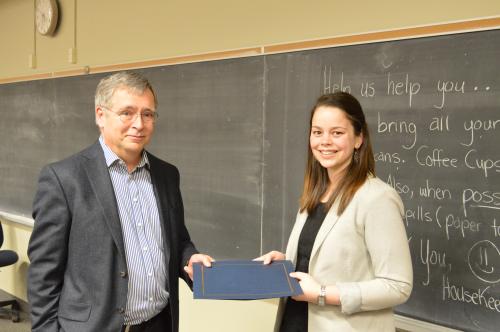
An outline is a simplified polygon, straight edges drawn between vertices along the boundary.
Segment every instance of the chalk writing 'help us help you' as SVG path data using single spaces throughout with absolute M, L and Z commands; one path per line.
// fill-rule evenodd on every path
M 495 93 L 488 84 L 482 87 L 474 86 L 468 86 L 466 80 L 438 80 L 434 82 L 425 82 L 431 85 L 433 93 L 425 92 L 425 97 L 417 98 L 423 91 L 424 83 L 412 78 L 410 74 L 400 73 L 396 75 L 389 72 L 384 75 L 384 79 L 376 82 L 383 85 L 380 89 L 374 81 L 356 78 L 357 86 L 350 82 L 344 71 L 334 72 L 331 66 L 323 66 L 323 93 L 341 91 L 353 93 L 369 99 L 384 98 L 407 98 L 407 104 L 406 109 L 398 109 L 399 114 L 393 112 L 385 113 L 377 110 L 375 127 L 377 135 L 397 138 L 401 143 L 401 149 L 415 151 L 412 162 L 423 168 L 462 168 L 479 173 L 486 178 L 495 173 L 500 173 L 500 160 L 498 156 L 482 154 L 477 148 L 477 144 L 484 144 L 485 140 L 493 137 L 500 129 L 500 117 L 497 112 L 492 119 L 480 119 L 471 111 L 470 118 L 455 120 L 453 110 L 446 110 L 447 103 L 452 99 L 455 104 L 460 103 L 460 98 L 466 99 L 465 92 Z M 433 135 L 440 135 L 455 132 L 454 137 L 458 137 L 460 145 L 468 149 L 449 152 L 449 148 L 429 144 Z M 378 162 L 387 162 L 402 167 L 408 161 L 396 151 L 375 151 L 375 157 Z M 414 114 L 414 119 L 408 119 L 408 112 L 413 109 L 418 101 L 428 111 L 423 115 L 421 110 Z M 365 111 L 370 113 L 370 106 Z

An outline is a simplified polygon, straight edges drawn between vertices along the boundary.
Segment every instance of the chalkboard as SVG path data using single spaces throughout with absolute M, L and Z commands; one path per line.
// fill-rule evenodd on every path
M 321 93 L 346 90 L 359 98 L 369 121 L 375 152 L 377 175 L 396 189 L 405 203 L 405 219 L 414 266 L 414 289 L 410 300 L 395 311 L 403 315 L 468 331 L 497 331 L 500 320 L 500 87 L 500 29 L 479 32 L 347 46 L 235 59 L 140 69 L 151 80 L 158 93 L 160 117 L 150 151 L 179 167 L 188 228 L 199 249 L 219 258 L 251 258 L 272 249 L 284 249 L 295 217 L 302 185 L 308 135 L 307 130 L 310 106 Z M 0 126 L 0 210 L 29 217 L 38 173 L 42 165 L 69 155 L 94 142 L 98 135 L 93 118 L 93 93 L 102 74 L 0 85 L 0 106 L 3 116 Z
M 180 171 L 187 224 L 198 247 L 216 257 L 254 257 L 260 253 L 261 248 L 262 164 L 262 143 L 263 103 L 262 76 L 263 58 L 254 58 L 199 63 L 137 70 L 150 79 L 158 95 L 160 115 L 152 142 L 148 149 L 159 157 L 176 165 Z M 0 126 L 0 138 L 3 143 L 0 148 L 0 211 L 27 216 L 31 216 L 31 206 L 39 171 L 43 165 L 66 157 L 95 142 L 99 135 L 94 119 L 94 93 L 98 82 L 105 74 L 1 85 L 0 90 L 0 109 L 4 110 L 4 118 Z
M 266 133 L 271 145 L 265 156 L 265 165 L 275 168 L 264 174 L 270 187 L 265 190 L 264 204 L 275 204 L 283 210 L 270 209 L 267 220 L 285 221 L 285 229 L 291 227 L 303 178 L 309 110 L 318 94 L 340 90 L 347 91 L 358 97 L 364 109 L 370 126 L 374 147 L 377 175 L 396 189 L 405 203 L 405 219 L 414 268 L 414 288 L 410 300 L 395 311 L 403 315 L 469 331 L 498 331 L 500 324 L 500 57 L 500 31 L 491 31 L 307 51 L 275 55 L 266 58 L 266 70 L 269 80 L 266 98 Z M 265 224 L 272 233 L 279 233 L 280 225 L 270 222 Z M 287 238 L 288 232 L 284 231 L 282 240 Z

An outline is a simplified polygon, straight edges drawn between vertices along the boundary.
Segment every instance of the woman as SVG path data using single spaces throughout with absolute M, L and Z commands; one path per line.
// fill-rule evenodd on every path
M 351 94 L 341 92 L 320 96 L 311 112 L 308 160 L 299 212 L 288 242 L 286 255 L 275 250 L 257 258 L 267 264 L 274 260 L 289 259 L 295 263 L 296 271 L 290 275 L 298 279 L 305 294 L 280 301 L 275 330 L 284 332 L 297 331 L 395 331 L 392 307 L 406 301 L 412 289 L 412 266 L 406 234 L 402 219 L 403 205 L 400 198 L 393 188 L 374 176 L 374 159 L 367 124 L 360 104 Z

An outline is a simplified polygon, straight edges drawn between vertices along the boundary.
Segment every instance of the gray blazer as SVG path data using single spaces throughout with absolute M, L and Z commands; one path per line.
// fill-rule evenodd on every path
M 66 159 L 46 166 L 41 172 L 33 207 L 34 228 L 29 243 L 28 254 L 31 262 L 28 274 L 28 296 L 31 307 L 32 331 L 54 332 L 59 331 L 81 332 L 100 331 L 120 331 L 124 321 L 123 314 L 127 299 L 128 277 L 122 232 L 115 195 L 101 146 L 97 142 L 88 148 Z M 179 185 L 179 171 L 173 166 L 148 153 L 152 181 L 159 210 L 165 250 L 165 263 L 168 268 L 167 284 L 172 322 L 171 329 L 164 330 L 178 332 L 178 277 L 190 280 L 182 269 L 191 255 L 197 252 L 185 227 L 183 206 Z

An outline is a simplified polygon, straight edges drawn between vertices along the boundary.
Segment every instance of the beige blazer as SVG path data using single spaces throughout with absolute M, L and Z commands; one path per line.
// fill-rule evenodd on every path
M 308 332 L 333 331 L 373 331 L 382 332 L 395 330 L 392 307 L 406 301 L 411 292 L 413 279 L 410 253 L 405 229 L 402 218 L 404 211 L 402 201 L 394 189 L 379 179 L 374 177 L 368 179 L 358 191 L 342 215 L 338 217 L 336 213 L 336 205 L 332 207 L 325 218 L 314 242 L 309 264 L 309 274 L 322 285 L 337 285 L 340 292 L 341 306 L 327 305 L 323 307 L 310 303 L 308 307 Z M 288 242 L 286 257 L 295 263 L 299 237 L 308 216 L 306 212 L 298 214 Z M 281 300 L 274 330 L 278 331 L 283 312 L 285 300 Z

